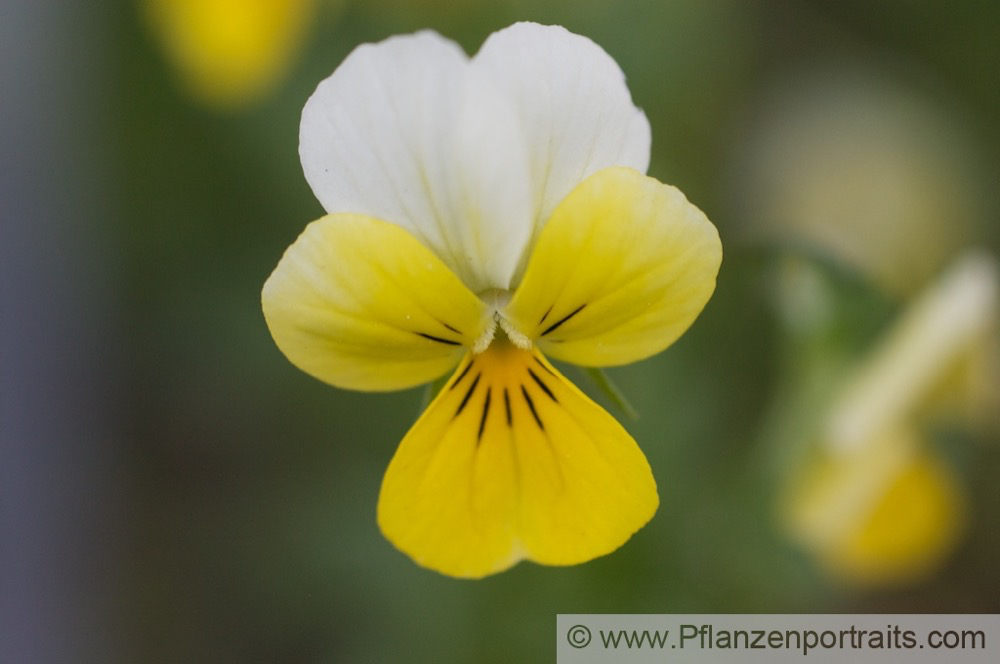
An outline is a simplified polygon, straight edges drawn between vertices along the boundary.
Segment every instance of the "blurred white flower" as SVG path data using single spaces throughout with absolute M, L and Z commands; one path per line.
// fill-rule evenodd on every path
M 985 196 L 988 186 L 974 145 L 962 128 L 963 118 L 934 104 L 891 79 L 846 70 L 815 67 L 781 81 L 780 92 L 766 99 L 739 148 L 733 173 L 734 199 L 747 222 L 746 234 L 784 243 L 799 241 L 818 247 L 863 273 L 885 289 L 897 293 L 910 293 L 943 268 L 949 259 L 967 246 L 987 217 Z

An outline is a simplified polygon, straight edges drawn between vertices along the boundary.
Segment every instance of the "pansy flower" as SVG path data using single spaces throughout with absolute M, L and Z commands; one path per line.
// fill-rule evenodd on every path
M 652 517 L 659 502 L 650 466 L 634 440 L 616 420 L 566 379 L 547 357 L 593 368 L 631 363 L 664 350 L 690 326 L 713 292 L 722 254 L 716 228 L 678 190 L 646 176 L 651 134 L 645 115 L 634 106 L 618 65 L 596 44 L 563 28 L 521 23 L 492 34 L 471 60 L 455 43 L 427 31 L 358 47 L 317 89 L 303 110 L 299 150 L 306 178 L 328 214 L 309 225 L 287 251 L 263 288 L 263 310 L 274 341 L 294 365 L 339 388 L 373 391 L 409 388 L 453 373 L 401 442 L 383 479 L 376 517 L 384 536 L 419 564 L 457 577 L 483 577 L 526 559 L 549 565 L 578 564 L 617 549 Z

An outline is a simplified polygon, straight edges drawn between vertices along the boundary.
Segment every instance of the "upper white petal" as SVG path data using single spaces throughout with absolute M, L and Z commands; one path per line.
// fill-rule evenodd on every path
M 509 287 L 532 231 L 534 196 L 524 134 L 510 100 L 486 77 L 476 74 L 460 47 L 434 33 L 427 31 L 358 47 L 314 93 L 303 110 L 300 132 L 300 155 L 307 180 L 327 212 L 359 212 L 403 226 L 439 256 L 474 291 Z
M 360 46 L 319 86 L 304 108 L 300 133 L 300 154 L 307 180 L 328 212 L 359 212 L 401 225 L 428 246 L 475 292 L 516 287 L 534 239 L 557 204 L 582 180 L 604 167 L 622 165 L 644 172 L 649 162 L 650 130 L 646 116 L 633 104 L 623 74 L 612 58 L 592 41 L 557 27 L 520 23 L 493 34 L 471 62 L 457 45 L 431 32 L 390 38 L 378 44 Z
M 596 171 L 611 166 L 627 166 L 644 173 L 648 167 L 651 140 L 649 123 L 644 113 L 633 104 L 623 73 L 616 63 L 603 49 L 588 38 L 573 34 L 558 26 L 519 23 L 491 35 L 473 59 L 473 67 L 488 73 L 504 91 L 519 113 L 530 151 L 532 182 L 536 184 L 535 219 L 537 233 L 554 208 L 574 187 Z

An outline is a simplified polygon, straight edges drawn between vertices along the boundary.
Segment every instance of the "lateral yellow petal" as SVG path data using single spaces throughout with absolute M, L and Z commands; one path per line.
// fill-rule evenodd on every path
M 450 381 L 402 441 L 383 479 L 377 518 L 385 537 L 419 564 L 451 576 L 476 578 L 502 571 L 523 559 L 550 565 L 569 565 L 584 562 L 617 549 L 651 518 L 659 504 L 655 484 L 647 461 L 633 439 L 610 415 L 571 384 L 537 352 L 519 349 L 500 339 L 482 354 L 466 356 Z
M 444 264 L 410 234 L 396 225 L 361 215 L 331 214 L 311 223 L 286 252 L 263 288 L 262 303 L 265 318 L 276 344 L 294 365 L 319 379 L 339 387 L 357 390 L 392 390 L 414 386 L 436 378 L 454 366 L 492 320 L 486 308 Z
M 516 329 L 533 339 L 546 355 L 584 366 L 609 366 L 629 363 L 658 353 L 675 341 L 692 323 L 713 293 L 722 255 L 718 232 L 708 219 L 676 189 L 624 166 L 603 169 L 582 182 L 560 203 L 542 231 L 523 278 L 504 314 Z

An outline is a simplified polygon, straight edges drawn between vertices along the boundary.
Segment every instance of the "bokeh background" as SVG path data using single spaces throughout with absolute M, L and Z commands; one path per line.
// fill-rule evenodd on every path
M 713 0 L 355 0 L 273 3 L 258 29 L 244 15 L 255 2 L 222 2 L 223 21 L 185 19 L 170 0 L 83 3 L 7 0 L 0 7 L 0 220 L 0 400 L 0 661 L 25 664 L 61 662 L 543 662 L 554 658 L 555 615 L 560 612 L 995 612 L 1000 610 L 1000 489 L 995 367 L 980 345 L 968 361 L 980 378 L 970 408 L 913 415 L 927 449 L 948 468 L 962 505 L 927 526 L 934 533 L 961 523 L 960 534 L 920 572 L 905 579 L 851 579 L 788 534 L 779 509 L 785 488 L 844 379 L 918 296 L 970 246 L 1000 254 L 1000 4 L 988 2 Z M 597 41 L 619 62 L 653 129 L 652 176 L 681 188 L 719 227 L 726 253 L 716 295 L 695 325 L 674 347 L 649 361 L 610 372 L 641 415 L 625 422 L 650 459 L 663 501 L 657 516 L 619 552 L 577 568 L 544 568 L 529 563 L 479 582 L 453 580 L 417 567 L 380 537 L 374 518 L 379 481 L 397 443 L 420 411 L 421 391 L 374 395 L 337 391 L 294 369 L 273 345 L 260 312 L 259 289 L 287 245 L 322 211 L 303 179 L 297 157 L 298 113 L 314 87 L 359 43 L 432 27 L 474 52 L 489 33 L 517 20 L 557 23 Z M 231 64 L 221 42 L 240 31 Z

